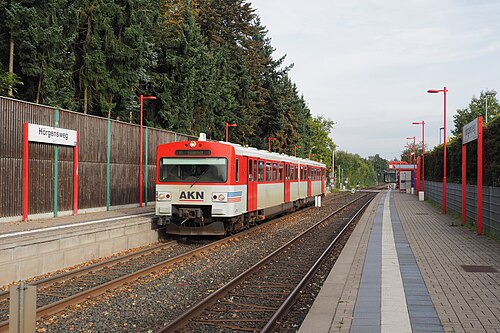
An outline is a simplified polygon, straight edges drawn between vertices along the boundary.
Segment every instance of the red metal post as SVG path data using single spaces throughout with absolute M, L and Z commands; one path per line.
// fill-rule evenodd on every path
M 417 160 L 416 149 L 416 138 L 417 137 L 413 136 L 413 144 L 414 142 L 413 149 L 413 153 L 414 155 L 413 160 L 415 164 L 418 164 Z M 415 192 L 415 195 L 419 196 L 418 195 L 418 188 Z M 416 174 L 417 176 L 415 178 L 419 179 L 418 178 L 418 172 Z M 418 171 L 416 170 L 414 169 L 414 172 Z M 412 178 L 412 183 L 413 181 L 413 176 Z
M 421 149 L 422 155 L 422 164 L 421 168 L 422 172 L 422 181 L 421 183 L 422 191 L 425 191 L 424 181 L 425 173 L 425 165 L 424 161 L 425 157 L 425 145 L 424 141 L 425 137 L 424 132 L 425 125 L 425 121 L 422 121 L 422 151 Z
M 445 86 L 443 90 L 444 96 L 444 133 L 443 137 L 444 145 L 444 153 L 443 180 L 443 214 L 446 214 L 446 207 L 447 209 L 446 202 L 446 192 L 447 188 L 446 179 L 447 181 L 446 172 L 447 171 L 446 164 L 447 153 L 446 148 L 446 140 L 447 142 L 446 135 L 446 96 L 447 90 Z
M 238 125 L 234 123 L 231 124 L 226 122 L 225 124 L 225 128 L 226 132 L 225 141 L 228 142 L 228 128 L 230 127 L 234 127 Z
M 73 214 L 76 215 L 78 214 L 78 156 L 79 148 L 78 150 L 79 140 L 79 133 L 77 132 L 76 144 L 74 148 L 74 152 L 73 171 L 73 184 L 74 182 L 73 191 Z
M 482 153 L 482 145 L 483 141 L 482 134 L 483 136 L 482 119 L 481 115 L 478 119 L 478 140 L 477 151 L 478 155 L 477 158 L 478 162 L 477 171 L 477 226 L 477 234 L 480 235 L 482 234 L 482 182 L 483 178 L 482 173 L 483 168 Z
M 296 158 L 296 149 L 299 148 L 303 148 L 300 146 L 294 146 L 294 155 Z
M 443 159 L 444 157 L 443 166 L 444 171 L 443 174 L 443 214 L 446 214 L 446 169 L 447 171 L 446 164 L 446 140 L 447 142 L 446 135 L 446 95 L 448 91 L 446 87 L 442 88 L 444 89 L 431 89 L 426 92 L 431 93 L 436 93 L 443 92 L 444 96 L 444 126 L 443 128 L 444 132 L 443 136 L 444 140 L 444 153 Z
M 143 103 L 144 97 L 141 93 L 140 98 L 140 158 L 139 165 L 140 163 L 139 170 L 139 192 L 140 206 L 142 209 L 143 197 L 143 145 Z
M 465 225 L 466 221 L 466 146 L 464 143 L 462 146 L 462 225 Z
M 139 170 L 139 186 L 140 192 L 139 190 L 140 207 L 142 207 L 143 199 L 143 103 L 145 99 L 148 100 L 154 100 L 157 98 L 154 96 L 145 96 L 141 94 L 140 97 L 140 158 L 139 165 L 140 163 Z
M 413 136 L 414 146 L 413 144 L 414 158 L 415 163 L 417 159 L 416 150 L 416 138 L 417 137 Z
M 416 182 L 416 194 L 418 197 L 418 193 L 420 190 L 420 176 L 419 178 L 420 172 L 420 165 L 421 161 L 420 157 L 417 157 L 417 166 L 416 175 L 417 173 Z
M 29 195 L 28 172 L 28 124 L 26 121 L 23 125 L 23 221 L 28 221 L 28 205 Z

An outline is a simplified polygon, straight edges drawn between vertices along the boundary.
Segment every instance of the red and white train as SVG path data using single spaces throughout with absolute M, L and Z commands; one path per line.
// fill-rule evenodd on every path
M 254 224 L 259 221 L 285 212 L 294 210 L 314 202 L 314 197 L 325 194 L 326 173 L 325 164 L 313 161 L 246 147 L 226 142 L 212 142 L 200 140 L 169 143 L 157 147 L 156 183 L 156 213 L 159 225 L 165 225 L 167 233 L 183 235 L 222 235 L 229 234 Z

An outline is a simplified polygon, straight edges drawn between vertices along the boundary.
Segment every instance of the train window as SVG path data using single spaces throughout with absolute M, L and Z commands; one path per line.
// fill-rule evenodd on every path
M 264 181 L 264 163 L 263 161 L 259 161 L 258 164 L 258 181 L 260 182 Z
M 239 182 L 239 160 L 240 159 L 236 158 L 235 165 L 235 181 L 238 182 Z
M 248 167 L 248 180 L 251 181 L 253 180 L 253 161 L 251 160 L 249 160 Z
M 298 174 L 298 166 L 295 166 L 294 169 L 294 180 L 298 180 L 299 179 Z
M 279 164 L 278 169 L 278 177 L 279 181 L 283 181 L 283 164 Z
M 193 182 L 193 184 L 197 182 L 227 182 L 228 163 L 226 158 L 160 158 L 159 182 Z
M 266 162 L 266 182 L 269 182 L 271 179 L 271 164 L 270 162 Z
M 253 177 L 253 181 L 257 181 L 257 162 L 258 161 L 254 160 L 254 164 Z
M 276 181 L 277 179 L 277 163 L 273 163 L 272 166 L 272 181 Z

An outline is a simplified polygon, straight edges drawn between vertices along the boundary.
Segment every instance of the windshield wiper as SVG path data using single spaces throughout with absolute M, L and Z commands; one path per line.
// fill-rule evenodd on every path
M 202 173 L 201 172 L 199 176 L 198 174 L 198 176 L 191 185 L 190 188 L 192 188 L 199 180 L 209 169 L 209 167 L 207 167 Z

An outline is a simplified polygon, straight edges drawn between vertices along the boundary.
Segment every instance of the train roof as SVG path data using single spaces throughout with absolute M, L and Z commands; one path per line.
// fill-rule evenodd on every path
M 218 141 L 217 143 L 225 145 L 229 145 L 234 147 L 236 154 L 246 156 L 250 156 L 257 157 L 265 159 L 278 159 L 282 161 L 299 164 L 306 164 L 321 167 L 325 167 L 325 164 L 320 162 L 314 161 L 307 159 L 300 158 L 289 156 L 289 155 L 272 152 L 251 147 L 242 146 L 238 144 L 222 141 Z
M 201 140 L 190 140 L 188 141 L 177 141 L 159 145 L 159 147 L 165 145 L 173 145 L 186 144 L 192 141 L 197 142 L 205 142 L 211 145 L 230 146 L 234 148 L 236 154 L 240 155 L 260 158 L 268 160 L 277 160 L 291 163 L 300 164 L 305 164 L 313 166 L 321 167 L 325 167 L 325 164 L 323 163 L 306 159 L 289 156 L 289 155 L 272 152 L 265 150 L 261 150 L 256 148 L 243 146 L 238 144 L 223 141 Z

